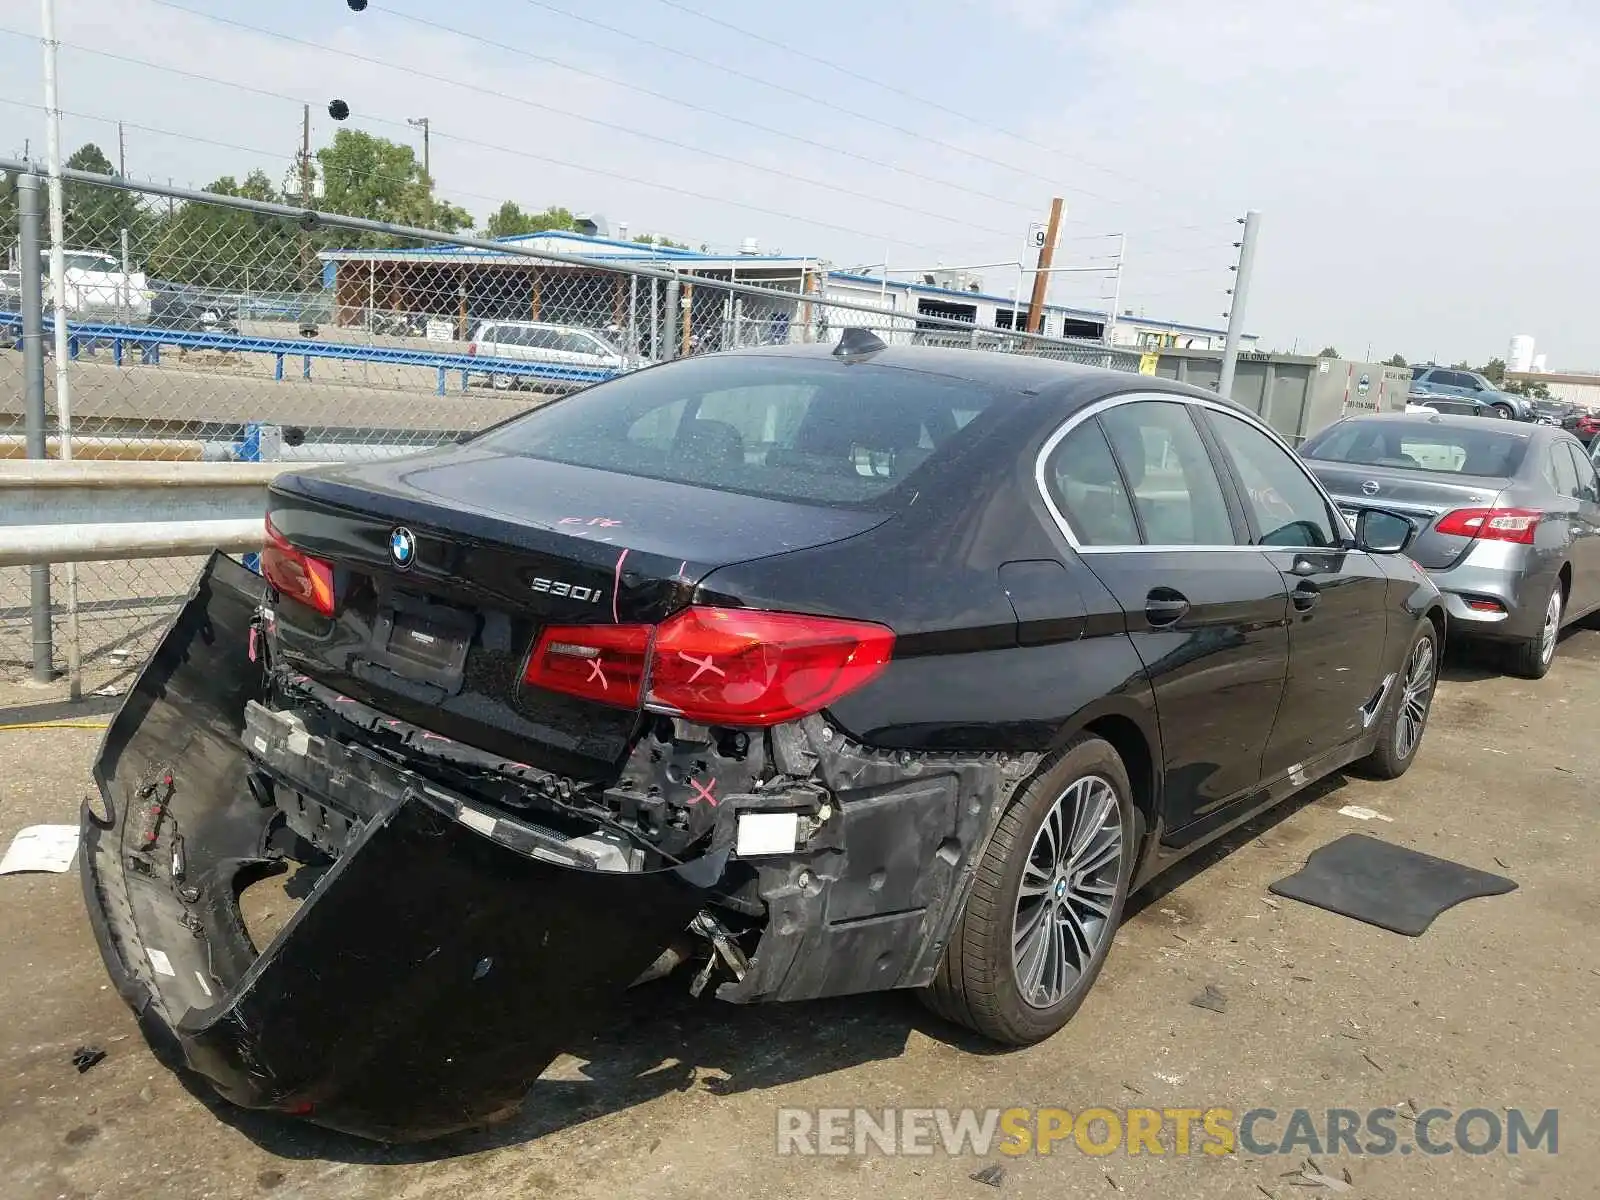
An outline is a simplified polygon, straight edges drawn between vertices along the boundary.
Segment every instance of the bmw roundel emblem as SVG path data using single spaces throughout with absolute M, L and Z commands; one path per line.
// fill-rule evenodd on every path
M 402 568 L 410 566 L 414 559 L 416 550 L 416 540 L 411 530 L 403 526 L 394 528 L 391 534 L 389 546 L 391 557 L 395 564 Z

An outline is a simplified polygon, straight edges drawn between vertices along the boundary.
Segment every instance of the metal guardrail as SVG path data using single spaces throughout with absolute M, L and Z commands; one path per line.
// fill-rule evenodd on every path
M 460 371 L 463 391 L 469 375 L 507 375 L 581 385 L 602 382 L 618 374 L 617 370 L 518 360 L 348 342 L 326 342 L 307 339 L 277 339 L 219 332 L 170 330 L 149 326 L 71 321 L 69 327 L 69 355 L 76 360 L 83 343 L 111 342 L 114 365 L 122 366 L 126 347 L 136 348 L 143 364 L 159 366 L 161 346 L 271 355 L 275 358 L 274 379 L 283 380 L 285 359 L 302 359 L 301 379 L 311 379 L 311 359 L 317 358 L 433 368 L 438 372 L 436 394 L 445 395 L 447 371 Z M 20 314 L 0 312 L 0 328 L 21 334 L 23 322 Z M 43 318 L 44 331 L 53 331 L 53 317 Z
M 67 461 L 0 462 L 0 566 L 204 554 L 215 548 L 252 551 L 262 544 L 267 484 L 290 465 L 275 463 L 231 463 Z

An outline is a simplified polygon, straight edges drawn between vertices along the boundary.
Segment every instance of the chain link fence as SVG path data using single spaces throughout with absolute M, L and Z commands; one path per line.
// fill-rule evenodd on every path
M 812 260 L 749 253 L 717 254 L 556 232 L 494 242 L 284 206 L 264 197 L 200 193 L 66 171 L 63 186 L 63 271 L 71 452 L 76 459 L 326 462 L 394 455 L 437 445 L 616 374 L 687 355 L 769 345 L 836 341 L 849 329 L 868 329 L 887 342 L 1031 355 L 1137 371 L 1139 356 L 1091 342 L 1023 334 L 1015 304 L 989 305 L 994 323 L 979 323 L 979 306 L 915 300 L 908 289 L 865 291 Z M 49 567 L 54 670 L 67 662 L 63 640 L 75 636 L 83 691 L 119 692 L 146 658 L 198 571 L 194 558 L 147 558 Z M 0 308 L 0 457 L 26 458 L 21 272 L 50 268 L 24 263 L 11 229 Z M 29 607 L 30 567 L 0 568 L 0 680 L 31 673 L 35 640 Z M 61 455 L 54 362 L 45 367 L 47 454 Z M 43 288 L 46 346 L 53 344 L 53 295 L 48 277 Z

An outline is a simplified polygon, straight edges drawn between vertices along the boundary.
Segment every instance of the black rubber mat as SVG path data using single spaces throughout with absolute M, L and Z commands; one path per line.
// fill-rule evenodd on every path
M 1353 832 L 1313 852 L 1299 872 L 1268 885 L 1272 892 L 1405 935 L 1420 936 L 1441 912 L 1467 899 L 1507 893 L 1519 886 L 1512 880 Z

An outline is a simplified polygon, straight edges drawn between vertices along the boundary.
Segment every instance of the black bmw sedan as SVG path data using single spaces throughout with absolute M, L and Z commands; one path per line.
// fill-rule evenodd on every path
M 1437 590 L 1402 551 L 1414 530 L 1403 516 L 1363 509 L 1350 525 L 1294 453 L 1257 418 L 1215 396 L 1166 381 L 999 354 L 897 347 L 851 332 L 838 347 L 789 347 L 694 358 L 625 375 L 433 453 L 281 476 L 271 490 L 262 578 L 217 555 L 111 728 L 97 769 L 103 803 L 85 808 L 85 896 L 109 970 L 152 1038 L 232 1100 L 392 1141 L 475 1125 L 516 1101 L 558 1052 L 597 1026 L 628 985 L 682 967 L 692 991 L 742 1003 L 916 988 L 937 1011 L 1005 1044 L 1034 1043 L 1066 1024 L 1097 977 L 1129 893 L 1179 858 L 1322 775 L 1351 764 L 1383 778 L 1406 771 L 1424 734 L 1446 620 Z M 286 869 L 306 873 L 295 917 L 277 932 L 252 930 L 237 899 L 257 878 Z

